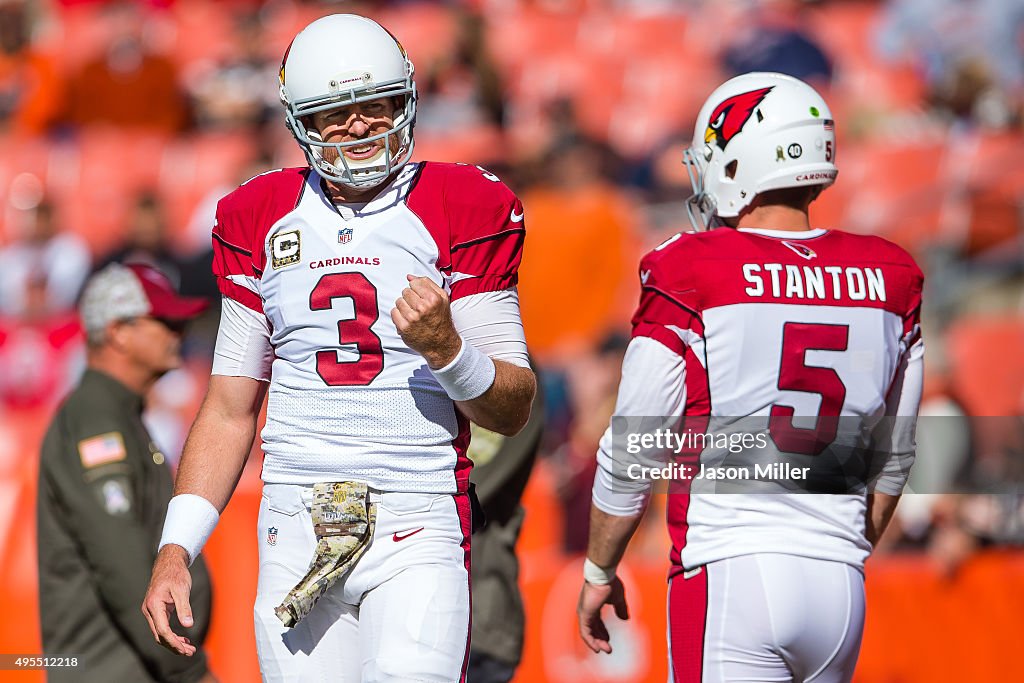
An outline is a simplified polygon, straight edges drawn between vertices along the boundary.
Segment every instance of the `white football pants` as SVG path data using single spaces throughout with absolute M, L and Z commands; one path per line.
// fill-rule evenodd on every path
M 848 564 L 789 555 L 767 553 L 746 555 L 715 562 L 672 577 L 669 587 L 670 682 L 679 683 L 848 683 L 852 678 L 860 648 L 865 612 L 864 580 L 860 570 Z
M 310 515 L 312 486 L 266 484 L 259 513 L 259 574 L 255 610 L 256 640 L 263 680 L 269 683 L 337 683 L 418 682 L 459 683 L 463 681 L 467 662 L 470 621 L 469 569 L 471 522 L 470 502 L 466 494 L 371 493 L 378 506 L 375 531 L 370 546 L 347 577 L 330 588 L 297 627 L 286 629 L 273 611 L 306 572 L 317 546 Z

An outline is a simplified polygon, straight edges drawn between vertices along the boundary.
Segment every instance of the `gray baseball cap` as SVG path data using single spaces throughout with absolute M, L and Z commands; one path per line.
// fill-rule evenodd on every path
M 90 338 L 100 335 L 110 322 L 144 316 L 171 321 L 185 321 L 198 317 L 209 305 L 205 299 L 179 296 L 171 283 L 163 273 L 149 265 L 137 263 L 127 264 L 113 263 L 93 275 L 86 284 L 80 301 L 79 310 L 83 325 Z

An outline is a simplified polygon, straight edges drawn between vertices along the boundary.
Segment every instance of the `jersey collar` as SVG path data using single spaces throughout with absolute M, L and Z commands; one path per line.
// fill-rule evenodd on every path
M 793 240 L 812 239 L 826 234 L 829 230 L 820 228 L 803 231 L 798 231 L 776 230 L 752 228 L 741 228 L 737 231 L 771 237 L 789 239 Z

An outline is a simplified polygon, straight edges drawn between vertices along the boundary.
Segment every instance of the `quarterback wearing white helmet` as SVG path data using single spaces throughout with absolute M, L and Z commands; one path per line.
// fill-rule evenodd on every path
M 891 517 L 914 457 L 913 423 L 921 396 L 923 347 L 920 334 L 922 273 L 907 252 L 883 239 L 810 226 L 808 206 L 837 176 L 834 126 L 828 106 L 809 85 L 779 73 L 752 73 L 733 78 L 713 92 L 701 110 L 686 158 L 695 192 L 687 207 L 698 231 L 676 235 L 645 256 L 640 266 L 642 292 L 624 362 L 615 413 L 619 425 L 629 418 L 658 415 L 696 446 L 645 451 L 642 457 L 669 482 L 668 523 L 672 544 L 668 600 L 671 677 L 676 683 L 732 681 L 850 682 L 857 659 L 864 617 L 863 563 Z M 625 588 L 614 571 L 645 508 L 652 483 L 610 427 L 601 441 L 592 502 L 590 539 L 578 614 L 581 637 L 593 651 L 612 651 L 600 610 L 605 603 L 626 614 Z M 878 472 L 829 488 L 800 477 L 845 455 L 869 452 Z
M 268 400 L 262 439 L 264 492 L 258 521 L 260 560 L 254 624 L 264 681 L 423 682 L 464 681 L 469 649 L 469 572 L 472 507 L 468 460 L 469 422 L 509 436 L 525 425 L 536 386 L 526 350 L 516 288 L 525 232 L 522 203 L 498 178 L 475 165 L 411 162 L 416 106 L 414 67 L 398 41 L 379 24 L 357 15 L 333 15 L 316 20 L 297 35 L 283 58 L 280 77 L 286 124 L 307 157 L 308 167 L 271 170 L 252 178 L 220 201 L 213 230 L 214 270 L 224 303 L 209 391 L 187 441 L 143 612 L 161 643 L 185 655 L 195 650 L 168 625 L 171 609 L 186 623 L 188 610 L 187 564 L 200 552 L 237 482 L 249 452 L 264 395 Z
M 375 188 L 410 160 L 413 150 L 413 130 L 416 112 L 416 91 L 413 65 L 399 42 L 384 28 L 372 20 L 357 15 L 332 15 L 315 21 L 300 32 L 286 51 L 280 71 L 280 97 L 286 108 L 286 125 L 298 142 L 313 169 L 326 179 L 351 187 Z M 390 118 L 392 123 L 371 129 L 367 136 L 350 139 L 328 133 L 314 122 L 336 119 L 349 107 L 369 103 L 382 118 Z

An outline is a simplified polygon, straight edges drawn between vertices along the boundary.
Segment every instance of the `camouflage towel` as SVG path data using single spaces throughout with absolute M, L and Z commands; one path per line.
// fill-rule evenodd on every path
M 348 574 L 365 551 L 373 534 L 376 512 L 376 503 L 370 503 L 367 485 L 356 482 L 315 483 L 311 514 L 318 542 L 315 555 L 305 576 L 274 611 L 287 628 L 293 627 L 310 612 L 318 600 L 334 583 Z

